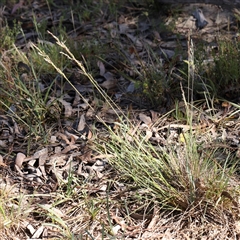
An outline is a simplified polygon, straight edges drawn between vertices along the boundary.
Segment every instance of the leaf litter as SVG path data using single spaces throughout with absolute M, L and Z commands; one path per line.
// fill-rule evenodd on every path
M 96 96 L 91 95 L 95 88 L 75 73 L 80 70 L 72 68 L 68 71 L 72 73 L 72 81 L 76 89 L 88 97 L 88 104 L 82 101 L 77 94 L 69 95 L 73 90 L 72 86 L 65 84 L 62 88 L 64 92 L 60 98 L 55 96 L 49 97 L 48 104 L 52 102 L 59 102 L 63 109 L 61 123 L 58 127 L 54 127 L 51 131 L 48 144 L 34 143 L 28 152 L 27 147 L 27 132 L 13 118 L 5 115 L 0 115 L 0 140 L 1 156 L 0 160 L 2 189 L 10 184 L 16 192 L 37 193 L 33 197 L 39 205 L 32 209 L 38 213 L 42 211 L 55 217 L 61 226 L 67 223 L 74 235 L 87 234 L 84 230 L 88 229 L 96 239 L 100 238 L 101 227 L 98 223 L 102 218 L 102 224 L 109 225 L 106 209 L 98 210 L 97 222 L 92 221 L 77 204 L 81 201 L 75 196 L 86 194 L 89 199 L 95 195 L 102 201 L 110 194 L 112 199 L 126 199 L 130 201 L 134 198 L 134 190 L 129 190 L 127 184 L 119 183 L 115 173 L 108 163 L 108 155 L 98 155 L 91 146 L 100 133 L 107 139 L 106 130 L 94 116 L 99 116 L 117 131 L 118 117 L 103 100 Z M 148 106 L 140 104 L 136 106 L 132 99 L 128 100 L 126 108 L 125 96 L 137 94 L 138 90 L 133 82 L 121 76 L 114 65 L 130 76 L 134 76 L 139 69 L 148 65 L 148 56 L 145 46 L 159 47 L 159 58 L 173 58 L 174 50 L 178 44 L 173 33 L 170 37 L 161 38 L 162 33 L 151 29 L 150 22 L 138 20 L 133 14 L 141 14 L 141 9 L 136 8 L 130 12 L 126 10 L 115 20 L 104 21 L 100 19 L 94 24 L 87 22 L 80 24 L 78 20 L 74 20 L 74 29 L 70 29 L 67 33 L 77 42 L 83 38 L 94 39 L 96 34 L 100 34 L 101 42 L 115 44 L 122 52 L 120 56 L 110 48 L 106 62 L 100 60 L 96 61 L 96 70 L 99 75 L 98 82 L 114 100 L 118 100 L 123 108 L 122 111 L 131 116 L 131 121 L 135 124 L 135 128 L 129 130 L 128 141 L 139 131 L 145 134 L 145 141 L 163 145 L 170 144 L 180 146 L 185 142 L 181 134 L 192 130 L 199 141 L 203 143 L 203 148 L 216 147 L 230 151 L 239 152 L 239 115 L 233 105 L 215 104 L 218 110 L 210 116 L 203 109 L 193 112 L 193 116 L 198 116 L 199 121 L 193 122 L 192 126 L 179 120 L 174 120 L 170 117 L 162 117 L 165 112 L 160 111 L 146 110 Z M 174 216 L 174 213 L 160 214 L 157 205 L 146 213 L 142 210 L 136 213 L 137 206 L 133 203 L 128 206 L 132 212 L 129 216 L 117 205 L 115 200 L 108 207 L 113 225 L 111 234 L 118 238 L 123 236 L 127 239 L 139 238 L 144 239 L 187 239 L 207 235 L 207 239 L 213 239 L 217 236 L 237 236 L 239 230 L 238 221 L 225 229 L 216 224 L 212 229 L 210 225 L 199 226 L 198 222 L 191 225 L 191 229 L 183 226 L 185 216 Z M 16 46 L 26 51 L 33 51 L 24 44 L 29 40 L 36 42 L 40 36 L 33 29 L 33 13 L 30 9 L 41 12 L 36 20 L 39 25 L 46 19 L 49 26 L 58 26 L 62 9 L 57 7 L 49 15 L 49 10 L 45 2 L 35 2 L 25 4 L 21 1 L 3 12 L 10 23 L 14 17 L 19 20 L 25 32 L 17 37 Z M 44 226 L 32 215 L 20 225 L 22 229 L 21 236 L 31 238 L 42 238 L 56 236 L 63 239 L 57 230 L 50 226 Z M 77 177 L 82 185 L 77 181 L 72 181 L 71 188 L 74 199 L 68 200 L 69 208 L 59 205 L 53 206 L 51 198 L 58 194 L 63 183 L 68 184 L 72 174 Z M 218 24 L 224 24 L 218 19 L 226 17 L 228 13 L 215 16 L 215 21 L 209 21 L 210 10 L 206 13 L 205 5 L 203 5 L 204 18 L 201 14 L 194 17 L 200 19 L 203 34 L 206 39 L 210 38 Z M 178 31 L 183 33 L 191 26 L 186 24 L 190 15 L 185 15 L 180 21 Z M 218 221 L 223 225 L 229 223 L 225 216 L 219 216 Z M 67 16 L 64 23 L 73 25 L 72 18 Z M 42 81 L 43 89 L 49 87 L 47 82 Z M 232 196 L 226 191 L 225 196 L 234 201 Z M 182 47 L 186 46 L 185 38 L 181 38 Z M 125 62 L 125 58 L 132 63 L 128 66 Z M 195 31 L 197 26 L 193 24 L 191 28 Z M 24 73 L 30 75 L 29 70 Z M 168 23 L 174 20 L 169 18 Z M 100 206 L 97 202 L 95 208 Z M 219 157 L 224 157 L 222 152 Z M 112 179 L 112 183 L 107 182 Z

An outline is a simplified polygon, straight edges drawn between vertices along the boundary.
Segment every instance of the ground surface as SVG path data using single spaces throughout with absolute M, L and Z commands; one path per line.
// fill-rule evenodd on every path
M 1 95 L 2 101 L 13 110 L 7 110 L 6 106 L 2 106 L 0 118 L 0 217 L 1 239 L 238 239 L 240 232 L 237 211 L 221 211 L 217 219 L 215 209 L 203 219 L 199 219 L 197 212 L 192 215 L 171 211 L 161 211 L 157 199 L 149 202 L 148 189 L 139 189 L 109 165 L 108 156 L 95 151 L 94 145 L 99 139 L 108 137 L 107 131 L 100 119 L 117 131 L 118 116 L 101 96 L 92 84 L 73 61 L 62 60 L 59 47 L 54 51 L 48 50 L 57 41 L 46 32 L 48 30 L 65 42 L 75 56 L 83 62 L 86 68 L 110 98 L 121 107 L 120 115 L 125 112 L 137 129 L 145 133 L 150 141 L 161 146 L 181 144 L 181 132 L 190 131 L 190 125 L 181 118 L 185 113 L 180 86 L 176 89 L 156 83 L 155 77 L 161 75 L 164 68 L 176 85 L 177 68 L 188 58 L 188 36 L 192 37 L 194 44 L 203 43 L 212 47 L 216 45 L 215 39 L 217 34 L 230 39 L 236 36 L 237 27 L 233 19 L 232 10 L 227 10 L 211 5 L 197 5 L 179 6 L 184 10 L 178 11 L 178 7 L 159 6 L 159 12 L 145 4 L 113 1 L 112 5 L 104 2 L 86 1 L 73 5 L 62 1 L 21 1 L 17 3 L 7 3 L 0 14 L 3 29 L 7 23 L 12 30 L 17 22 L 23 30 L 16 35 L 15 44 L 16 48 L 9 46 L 1 49 L 1 61 L 2 73 L 0 81 L 1 87 L 4 91 Z M 220 160 L 230 153 L 239 157 L 239 141 L 240 127 L 237 100 L 235 105 L 222 101 L 208 103 L 200 101 L 198 111 L 194 111 L 193 128 L 194 133 L 203 144 L 203 149 L 218 145 L 220 150 L 219 156 Z M 43 47 L 58 66 L 62 69 L 69 79 L 69 83 L 38 55 L 34 55 L 33 43 Z M 202 29 L 197 29 L 195 20 L 191 14 L 200 6 L 209 24 Z M 39 98 L 35 98 L 38 86 L 46 96 L 45 106 L 52 105 L 45 116 L 39 109 L 44 107 Z M 11 84 L 19 79 L 26 85 L 25 95 L 21 95 L 24 88 L 16 89 Z M 144 78 L 152 79 L 142 94 L 142 89 L 137 87 Z M 156 88 L 159 88 L 158 104 L 145 91 L 156 93 Z M 224 195 L 238 208 L 237 196 Z M 175 106 L 176 100 L 179 100 L 178 114 L 168 114 Z M 6 90 L 20 95 L 11 102 Z M 163 62 L 165 66 L 159 71 L 155 71 Z M 143 69 L 152 67 L 153 71 L 144 72 Z M 76 89 L 84 96 L 86 101 L 76 93 Z M 33 126 L 40 125 L 30 132 L 31 122 Z M 210 57 L 206 56 L 206 61 L 211 61 Z M 6 89 L 6 82 L 11 83 Z M 237 176 L 234 184 L 238 185 Z

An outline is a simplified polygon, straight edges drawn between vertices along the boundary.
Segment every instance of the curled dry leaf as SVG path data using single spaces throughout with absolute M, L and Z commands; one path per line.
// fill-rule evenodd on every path
M 152 123 L 152 122 L 151 118 L 146 115 L 142 113 L 140 113 L 139 116 L 140 120 L 146 124 L 146 125 L 150 126 Z
M 99 172 L 103 171 L 106 167 L 108 163 L 106 162 L 108 161 L 101 160 L 97 160 L 92 167 L 92 169 L 98 172 Z
M 92 131 L 89 130 L 88 133 L 87 138 L 88 140 L 92 139 L 93 135 Z
M 82 114 L 80 118 L 79 123 L 77 129 L 79 131 L 85 130 L 84 129 L 86 124 L 85 115 L 86 114 Z
M 240 232 L 240 221 L 236 221 L 235 224 L 235 230 L 239 236 Z
M 146 141 L 147 141 L 151 138 L 153 134 L 152 131 L 148 130 L 146 130 L 145 142 Z
M 0 147 L 3 148 L 7 148 L 7 141 L 0 140 Z
M 155 123 L 159 118 L 159 113 L 155 111 L 151 110 L 150 110 L 152 121 L 153 122 Z
M 97 64 L 99 68 L 100 72 L 100 75 L 103 76 L 104 76 L 105 72 L 105 67 L 102 61 L 98 61 Z
M 65 134 L 69 137 L 67 138 L 70 138 L 71 142 L 70 140 L 70 144 L 75 144 L 76 140 L 79 139 L 79 136 L 76 135 L 67 131 L 68 130 L 65 130 Z
M 6 164 L 4 163 L 2 155 L 0 155 L 0 166 L 6 166 Z
M 103 82 L 104 83 L 99 84 L 100 86 L 108 90 L 113 88 L 116 87 L 117 83 L 117 79 L 109 79 Z
M 26 223 L 26 227 L 30 233 L 31 234 L 33 235 L 36 230 L 35 229 L 29 222 L 27 225 Z
M 48 158 L 48 154 L 43 154 L 45 155 L 41 155 L 39 158 L 39 166 L 44 166 L 46 162 L 46 161 Z
M 57 137 L 55 136 L 51 136 L 50 140 L 51 141 L 49 142 L 53 144 L 57 142 Z
M 15 160 L 15 166 L 17 166 L 20 170 L 22 165 L 22 164 L 24 161 L 26 157 L 25 154 L 21 153 L 18 153 Z
M 63 149 L 61 153 L 65 154 L 71 151 L 72 150 L 77 149 L 75 148 L 79 148 L 75 145 L 72 144 L 68 146 Z
M 62 140 L 66 142 L 66 144 L 69 144 L 67 145 L 71 144 L 66 135 L 65 135 L 61 133 L 57 133 L 56 136 L 61 138 Z
M 117 225 L 112 228 L 112 233 L 114 236 L 118 234 L 118 232 L 121 228 L 121 226 L 119 225 Z
M 34 158 L 39 158 L 41 156 L 48 154 L 48 148 L 44 148 L 34 153 Z
M 42 226 L 40 226 L 34 234 L 33 233 L 32 239 L 39 239 L 39 238 L 42 234 L 44 230 L 44 227 Z

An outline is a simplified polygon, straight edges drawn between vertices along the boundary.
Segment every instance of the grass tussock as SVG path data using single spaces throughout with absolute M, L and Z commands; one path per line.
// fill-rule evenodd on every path
M 216 210 L 223 207 L 230 208 L 237 204 L 230 198 L 226 198 L 223 193 L 228 192 L 230 196 L 236 190 L 236 186 L 230 184 L 234 174 L 235 163 L 229 156 L 220 163 L 215 158 L 215 150 L 207 151 L 202 152 L 192 135 L 184 135 L 184 143 L 176 147 L 169 145 L 168 147 L 154 146 L 150 143 L 146 141 L 146 137 L 139 133 L 132 135 L 129 127 L 122 122 L 117 133 L 111 132 L 111 136 L 105 141 L 103 145 L 99 145 L 99 151 L 104 152 L 111 155 L 110 162 L 121 174 L 130 179 L 140 187 L 148 189 L 154 197 L 158 199 L 160 205 L 164 208 L 173 209 L 183 211 L 189 210 L 193 208 L 198 209 L 202 209 L 202 215 L 206 214 L 208 208 Z
M 117 131 L 114 131 L 108 128 L 110 135 L 104 141 L 99 144 L 95 145 L 97 151 L 101 154 L 108 156 L 109 163 L 121 174 L 128 179 L 129 179 L 140 188 L 147 189 L 162 208 L 181 211 L 183 212 L 188 211 L 192 214 L 195 211 L 201 213 L 202 217 L 217 215 L 219 210 L 223 210 L 236 212 L 237 203 L 233 197 L 237 192 L 237 186 L 233 184 L 236 163 L 233 158 L 227 156 L 219 162 L 216 158 L 217 149 L 212 149 L 209 151 L 203 151 L 191 131 L 181 135 L 182 139 L 178 145 L 174 146 L 170 144 L 166 146 L 155 145 L 151 144 L 143 134 L 139 130 L 134 131 L 134 127 L 126 118 L 118 123 Z M 76 62 L 83 72 L 93 84 L 96 84 L 93 78 L 86 71 L 83 65 L 77 60 L 74 57 L 63 43 L 57 40 L 57 42 L 65 51 L 64 55 Z M 117 108 L 110 101 L 102 91 L 103 96 L 113 110 Z M 49 58 L 41 52 L 41 54 L 49 63 L 53 64 Z M 57 66 L 55 70 L 59 71 Z M 100 93 L 102 88 L 99 88 Z

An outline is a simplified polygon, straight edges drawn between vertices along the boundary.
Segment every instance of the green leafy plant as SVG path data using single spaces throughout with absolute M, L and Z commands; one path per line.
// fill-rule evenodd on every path
M 14 44 L 17 34 L 20 33 L 20 25 L 15 22 L 14 21 L 14 26 L 11 28 L 7 25 L 1 28 L 0 37 L 0 51 L 2 52 L 4 50 L 11 49 L 13 44 Z
M 215 63 L 213 81 L 214 87 L 215 85 L 218 92 L 218 93 L 226 95 L 233 93 L 236 89 L 239 89 L 240 85 L 240 72 L 239 68 L 240 60 L 239 48 L 239 44 L 236 40 L 236 42 L 234 42 L 226 40 L 224 41 L 220 41 L 219 44 L 219 53 L 215 55 L 214 61 Z
M 195 51 L 195 71 L 196 79 L 194 87 L 195 94 L 203 97 L 203 93 L 206 92 L 212 96 L 233 100 L 237 97 L 237 92 L 240 86 L 239 55 L 239 42 L 226 39 L 223 40 L 219 39 L 218 42 L 218 49 L 215 48 L 210 51 L 206 49 L 203 45 L 199 44 Z

